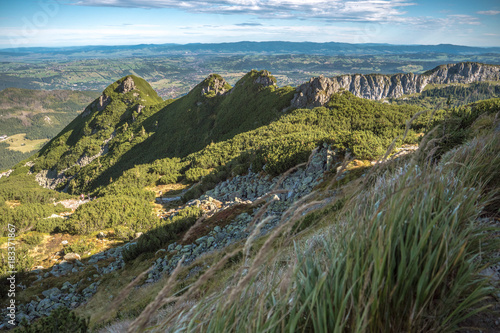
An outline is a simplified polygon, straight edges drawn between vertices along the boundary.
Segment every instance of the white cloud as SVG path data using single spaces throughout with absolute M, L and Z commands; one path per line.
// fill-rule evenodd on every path
M 97 45 L 153 43 L 157 44 L 166 43 L 186 43 L 203 41 L 208 42 L 251 40 L 266 40 L 315 41 L 322 42 L 330 40 L 341 41 L 352 41 L 352 36 L 363 32 L 359 28 L 353 27 L 320 27 L 312 25 L 300 26 L 279 25 L 279 26 L 270 25 L 254 26 L 250 29 L 246 26 L 234 24 L 215 26 L 201 24 L 187 26 L 171 27 L 165 26 L 161 28 L 129 26 L 106 26 L 105 32 L 100 26 L 84 28 L 41 28 L 29 35 L 22 29 L 14 27 L 5 27 L 0 34 L 0 45 L 5 45 L 9 47 L 35 46 L 80 45 L 87 45 L 92 44 Z
M 448 19 L 453 23 L 460 25 L 479 25 L 481 24 L 478 18 L 473 16 L 467 15 L 447 15 Z
M 500 14 L 500 11 L 496 10 L 490 10 L 486 11 L 478 11 L 477 14 L 486 15 L 496 15 Z
M 363 22 L 363 21 L 392 22 L 405 13 L 402 8 L 413 5 L 409 0 L 310 0 L 306 1 L 302 0 L 215 0 L 211 1 L 203 0 L 187 0 L 181 1 L 173 0 L 79 0 L 73 3 L 82 6 L 98 6 L 140 8 L 177 8 L 191 12 L 225 14 L 248 14 L 266 18 L 296 18 L 301 19 L 318 18 L 330 21 Z

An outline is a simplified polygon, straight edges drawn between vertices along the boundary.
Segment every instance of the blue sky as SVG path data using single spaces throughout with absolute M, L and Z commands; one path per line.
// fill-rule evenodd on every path
M 445 43 L 475 46 L 500 46 L 500 0 L 348 0 L 212 0 L 4 0 L 0 0 L 0 48 L 38 46 L 117 45 L 151 43 L 202 43 L 244 41 L 295 41 L 410 44 L 436 44 Z

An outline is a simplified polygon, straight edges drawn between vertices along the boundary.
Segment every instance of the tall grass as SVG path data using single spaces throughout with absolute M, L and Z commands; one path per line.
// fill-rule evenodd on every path
M 445 154 L 437 165 L 418 165 L 412 160 L 377 172 L 374 182 L 367 182 L 359 188 L 359 194 L 346 204 L 340 214 L 330 216 L 328 231 L 323 230 L 307 240 L 296 243 L 291 252 L 284 248 L 267 261 L 259 263 L 260 272 L 245 276 L 221 293 L 205 297 L 195 306 L 180 312 L 176 317 L 165 318 L 162 327 L 168 331 L 224 332 L 404 332 L 453 331 L 461 321 L 485 309 L 481 304 L 493 291 L 494 287 L 478 273 L 496 260 L 492 254 L 499 249 L 498 239 L 490 236 L 493 228 L 476 222 L 486 206 L 497 200 L 500 175 L 500 138 L 494 134 L 471 141 Z

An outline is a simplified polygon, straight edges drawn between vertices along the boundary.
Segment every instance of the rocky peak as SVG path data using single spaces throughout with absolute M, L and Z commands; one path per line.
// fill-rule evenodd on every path
M 84 118 L 90 114 L 93 110 L 101 111 L 110 103 L 111 99 L 110 97 L 103 93 L 101 96 L 85 108 L 84 112 L 82 112 L 81 117 Z
M 214 95 L 218 96 L 221 95 L 225 94 L 230 88 L 229 84 L 219 75 L 215 74 L 212 74 L 207 77 L 202 84 L 201 91 L 201 95 L 203 96 L 210 92 L 214 92 Z
M 254 83 L 262 85 L 265 87 L 270 86 L 276 86 L 276 81 L 275 77 L 270 74 L 271 73 L 266 70 L 264 70 L 258 73 L 259 75 L 254 81 Z
M 487 80 L 492 81 L 496 81 L 500 80 L 500 66 L 489 65 L 473 62 L 463 62 L 465 63 L 450 64 L 439 66 L 434 69 L 423 74 L 429 77 L 429 83 L 470 83 L 478 81 L 483 81 Z
M 135 83 L 132 77 L 131 76 L 127 76 L 122 82 L 119 86 L 118 89 L 119 92 L 124 93 L 124 94 L 133 90 L 136 89 Z
M 333 94 L 342 90 L 349 91 L 358 97 L 374 100 L 378 100 L 386 98 L 397 98 L 403 95 L 422 92 L 427 84 L 471 83 L 478 81 L 496 81 L 500 80 L 500 66 L 488 65 L 477 63 L 467 62 L 465 63 L 451 64 L 439 66 L 432 70 L 419 75 L 411 73 L 404 74 L 384 75 L 377 74 L 365 75 L 361 74 L 345 75 L 330 78 L 326 78 L 322 76 L 314 78 L 298 87 L 291 103 L 291 107 L 296 108 L 310 108 L 324 105 L 328 102 Z

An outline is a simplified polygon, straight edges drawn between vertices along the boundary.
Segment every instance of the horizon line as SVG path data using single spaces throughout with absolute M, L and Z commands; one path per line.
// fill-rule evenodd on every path
M 144 46 L 177 46 L 200 45 L 214 45 L 227 44 L 250 43 L 279 43 L 302 44 L 340 44 L 357 45 L 361 46 L 365 45 L 396 46 L 413 46 L 411 47 L 420 46 L 448 46 L 472 48 L 481 48 L 483 49 L 500 48 L 500 46 L 477 46 L 457 44 L 442 43 L 436 44 L 404 44 L 382 43 L 359 43 L 337 42 L 334 41 L 324 42 L 300 41 L 302 42 L 280 40 L 270 41 L 263 41 L 241 40 L 242 41 L 228 42 L 203 42 L 179 43 L 153 43 L 131 44 L 97 44 L 77 45 L 55 46 L 34 46 L 12 47 L 6 47 L 0 48 L 0 51 L 7 50 L 37 49 L 51 49 L 74 48 L 97 47 L 121 47 Z

